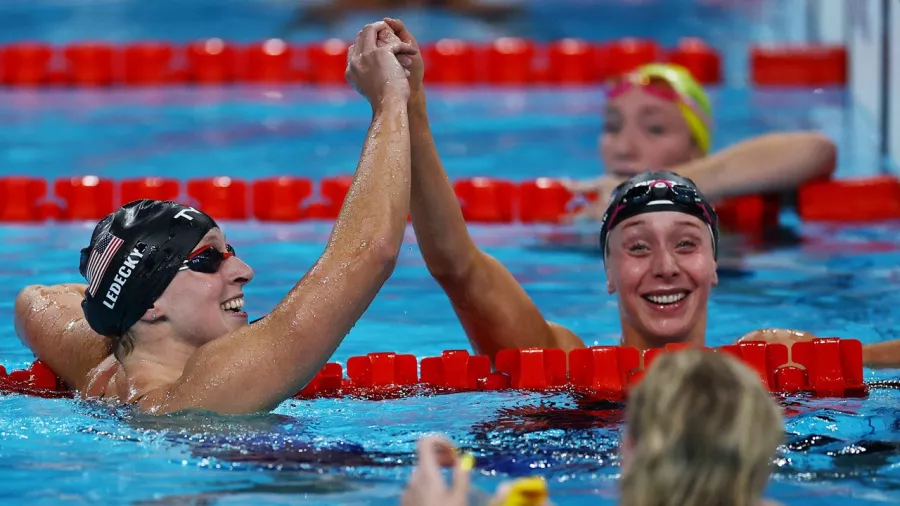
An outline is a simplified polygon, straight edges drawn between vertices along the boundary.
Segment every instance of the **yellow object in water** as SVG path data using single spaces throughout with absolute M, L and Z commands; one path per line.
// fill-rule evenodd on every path
M 541 506 L 545 505 L 549 495 L 546 481 L 539 477 L 529 477 L 515 480 L 510 487 L 510 491 L 501 506 Z

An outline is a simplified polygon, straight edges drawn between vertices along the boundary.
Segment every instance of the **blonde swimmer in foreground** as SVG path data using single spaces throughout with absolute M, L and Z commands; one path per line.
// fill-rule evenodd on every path
M 763 498 L 779 445 L 783 440 L 783 422 L 780 408 L 754 372 L 730 355 L 697 349 L 673 352 L 659 356 L 626 401 L 626 422 L 620 447 L 621 456 L 620 505 L 625 506 L 706 506 L 710 504 L 727 504 L 731 506 L 759 506 L 776 504 Z M 540 478 L 534 477 L 502 486 L 492 500 L 478 503 L 469 500 L 471 462 L 457 457 L 451 443 L 443 437 L 429 436 L 421 440 L 418 447 L 419 460 L 403 497 L 402 506 L 522 505 L 535 506 L 549 504 L 547 484 Z M 441 475 L 440 466 L 454 466 L 452 483 L 448 486 Z

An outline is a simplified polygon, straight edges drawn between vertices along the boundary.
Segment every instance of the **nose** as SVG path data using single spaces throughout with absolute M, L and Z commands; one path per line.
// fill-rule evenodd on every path
M 652 264 L 653 274 L 655 277 L 666 280 L 670 280 L 675 278 L 680 275 L 680 266 L 673 252 L 666 250 L 657 253 Z
M 226 264 L 228 264 L 228 274 L 230 282 L 241 285 L 249 283 L 254 278 L 254 272 L 251 267 L 238 257 L 232 257 L 226 260 Z
M 635 141 L 635 136 L 632 128 L 626 126 L 620 131 L 609 136 L 609 141 L 612 155 L 615 160 L 620 161 L 632 161 L 638 157 L 637 143 Z

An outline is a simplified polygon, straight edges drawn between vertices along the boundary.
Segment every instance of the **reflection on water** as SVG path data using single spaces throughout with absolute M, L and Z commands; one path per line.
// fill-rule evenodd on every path
M 164 444 L 187 448 L 193 467 L 235 473 L 234 479 L 198 493 L 168 495 L 145 500 L 140 504 L 210 504 L 229 497 L 276 503 L 280 497 L 330 498 L 341 501 L 387 493 L 395 501 L 414 463 L 414 445 L 419 436 L 437 429 L 448 434 L 460 447 L 477 455 L 477 474 L 489 489 L 504 478 L 540 474 L 549 479 L 559 505 L 583 496 L 585 486 L 618 479 L 618 443 L 624 419 L 623 406 L 615 403 L 581 402 L 562 394 L 510 395 L 498 392 L 493 403 L 487 394 L 422 397 L 408 404 L 402 400 L 378 402 L 344 399 L 339 413 L 333 412 L 328 424 L 339 430 L 324 430 L 314 420 L 319 409 L 299 403 L 286 413 L 251 416 L 221 416 L 197 411 L 156 418 L 90 406 L 84 408 L 92 418 L 115 418 L 119 427 L 107 432 L 94 430 L 95 434 L 140 445 Z M 817 399 L 804 396 L 779 397 L 786 414 L 785 442 L 776 459 L 775 482 L 857 484 L 900 499 L 900 393 L 895 389 L 874 389 L 868 399 Z M 374 431 L 363 428 L 376 420 L 366 421 L 360 414 L 375 409 L 389 412 L 405 428 L 389 427 Z M 446 402 L 456 405 L 472 404 L 470 410 L 449 411 Z M 256 470 L 265 480 L 246 480 L 244 472 Z M 447 423 L 456 413 L 462 424 Z M 420 415 L 409 419 L 415 409 Z

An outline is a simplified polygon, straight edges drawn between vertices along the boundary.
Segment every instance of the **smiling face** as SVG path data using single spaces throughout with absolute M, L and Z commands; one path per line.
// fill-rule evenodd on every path
M 670 168 L 703 156 L 702 151 L 693 140 L 690 129 L 676 103 L 635 87 L 608 101 L 604 117 L 604 129 L 600 137 L 600 150 L 605 169 L 611 175 L 627 177 L 647 171 Z
M 685 213 L 667 211 L 641 214 L 623 221 L 610 232 L 608 243 L 607 274 L 609 294 L 617 293 L 625 345 L 642 348 L 657 347 L 674 342 L 691 342 L 702 345 L 705 333 L 708 298 L 711 289 L 718 282 L 710 228 L 702 221 Z
M 236 256 L 230 256 L 222 260 L 215 272 L 201 272 L 190 269 L 180 270 L 154 306 L 170 325 L 175 336 L 196 346 L 200 346 L 232 332 L 247 324 L 247 313 L 243 311 L 243 286 L 253 278 L 253 270 Z M 216 258 L 216 252 L 223 253 L 227 251 L 226 240 L 220 229 L 214 228 L 208 232 L 193 250 L 192 257 L 196 255 L 196 263 L 201 263 L 204 254 Z M 215 252 L 203 251 L 211 247 Z M 215 262 L 202 262 L 214 266 Z

